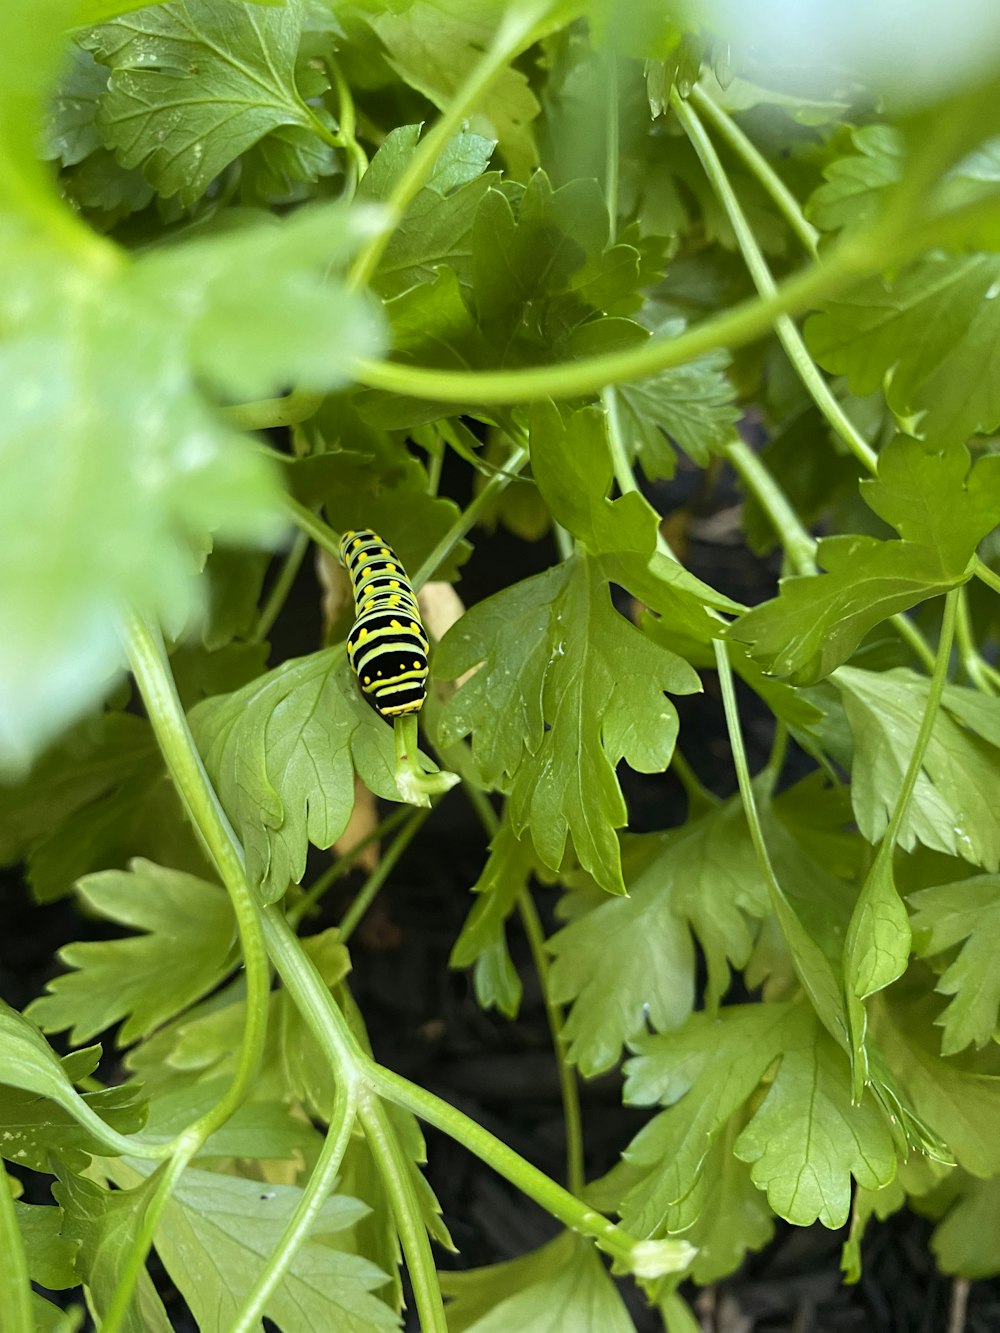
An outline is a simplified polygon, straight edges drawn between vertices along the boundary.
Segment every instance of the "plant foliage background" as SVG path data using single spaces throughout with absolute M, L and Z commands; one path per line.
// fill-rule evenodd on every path
M 401 1264 L 424 1332 L 633 1328 L 604 1253 L 675 1333 L 696 1327 L 680 1283 L 720 1280 L 786 1222 L 849 1228 L 844 1279 L 858 1279 L 866 1222 L 910 1205 L 938 1220 L 932 1247 L 942 1271 L 972 1278 L 1000 1273 L 1000 981 L 1000 683 L 998 644 L 1000 50 L 982 7 L 915 0 L 904 32 L 855 5 L 745 6 L 470 0 L 170 0 L 41 0 L 0 13 L 0 852 L 42 904 L 74 892 L 108 937 L 67 945 L 47 994 L 0 1017 L 0 1214 L 0 1315 L 5 1330 L 78 1328 L 84 1305 L 105 1330 L 171 1327 L 146 1263 L 152 1248 L 201 1329 L 390 1330 L 403 1322 Z M 476 1122 L 375 1060 L 351 989 L 349 944 L 356 925 L 426 817 L 432 800 L 470 800 L 483 826 L 482 869 L 450 962 L 472 972 L 478 1003 L 513 1019 L 522 997 L 506 934 L 518 916 L 550 1015 L 567 1133 L 566 1185 L 547 1178 Z M 343 654 L 350 613 L 333 559 L 339 532 L 364 525 L 384 533 L 423 592 L 435 684 L 421 719 L 422 759 L 361 700 Z M 496 1267 L 437 1275 L 434 1255 L 452 1244 L 422 1174 L 422 1120 L 483 1159 L 566 1228 L 546 1247 Z M 750 608 L 687 570 L 683 534 L 645 498 L 682 468 L 710 491 L 725 467 L 739 478 L 745 546 L 782 560 L 776 595 Z M 639 1128 L 610 1173 L 586 1181 L 578 1082 L 614 1070 Z M 500 524 L 527 547 L 552 533 L 554 559 L 468 608 L 459 600 L 482 533 Z M 313 548 L 324 555 L 326 641 L 297 659 L 275 660 L 267 639 Z M 724 719 L 737 791 L 723 800 L 702 785 L 673 701 L 706 688 Z M 681 780 L 689 810 L 679 827 L 630 832 L 622 766 Z M 382 855 L 339 929 L 314 930 L 312 908 L 378 839 Z M 770 756 L 751 773 L 739 710 L 769 717 Z

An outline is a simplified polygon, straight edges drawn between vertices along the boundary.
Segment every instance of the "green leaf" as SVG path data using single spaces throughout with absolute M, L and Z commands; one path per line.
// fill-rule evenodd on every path
M 885 390 L 888 404 L 899 417 L 919 416 L 920 430 L 937 445 L 964 444 L 971 434 L 990 433 L 1000 425 L 1000 393 L 992 373 L 994 349 L 1000 330 L 1000 309 L 993 298 L 1000 290 L 1000 259 L 995 254 L 929 255 L 906 268 L 891 284 L 876 278 L 863 282 L 848 295 L 828 303 L 825 312 L 809 318 L 805 331 L 813 354 L 827 370 L 847 376 L 851 391 L 860 397 L 875 390 L 891 374 Z
M 993 1048 L 976 1055 L 943 1059 L 939 1053 L 940 1037 L 933 1024 L 938 1008 L 925 973 L 915 968 L 890 991 L 875 997 L 868 1008 L 872 1037 L 901 1086 L 913 1110 L 945 1144 L 959 1164 L 974 1175 L 985 1178 L 1000 1173 L 1000 1144 L 995 1130 L 1000 1109 L 1000 1063 Z
M 397 800 L 393 733 L 363 700 L 341 646 L 288 661 L 235 693 L 205 701 L 192 711 L 190 721 L 207 769 L 246 852 L 250 882 L 261 885 L 265 901 L 275 901 L 304 874 L 308 844 L 326 849 L 344 832 L 354 804 L 354 771 L 380 797 Z
M 230 1327 L 248 1292 L 273 1251 L 302 1195 L 300 1189 L 271 1182 L 263 1190 L 259 1181 L 188 1168 L 165 1209 L 156 1234 L 156 1250 L 204 1333 L 220 1333 Z M 399 1327 L 392 1310 L 372 1293 L 388 1281 L 387 1276 L 362 1256 L 349 1252 L 348 1232 L 368 1211 L 358 1200 L 337 1193 L 327 1199 L 313 1225 L 312 1234 L 298 1250 L 287 1275 L 264 1310 L 281 1328 L 310 1330 L 334 1327 L 347 1333 L 374 1333 Z M 116 1176 L 126 1180 L 125 1168 L 116 1168 Z
M 505 820 L 490 844 L 490 854 L 479 880 L 471 890 L 477 896 L 450 954 L 449 966 L 456 968 L 473 967 L 477 1001 L 483 1009 L 495 1007 L 508 1018 L 516 1017 L 520 1006 L 522 985 L 509 953 L 506 937 L 506 921 L 515 908 L 519 896 L 525 890 L 535 865 L 530 843 L 519 839 Z
M 611 1067 L 620 1057 L 622 1046 L 650 1027 L 656 1032 L 678 1027 L 691 1015 L 695 992 L 695 956 L 692 932 L 703 948 L 708 964 L 707 1007 L 715 1009 L 728 986 L 731 966 L 745 966 L 755 937 L 748 918 L 762 918 L 769 909 L 768 888 L 761 876 L 738 799 L 733 800 L 675 831 L 633 836 L 623 843 L 623 869 L 629 897 L 601 902 L 551 938 L 548 945 L 555 957 L 551 972 L 552 999 L 572 1006 L 563 1029 L 569 1056 L 588 1077 Z
M 881 541 L 872 537 L 847 534 L 819 540 L 816 560 L 828 572 L 818 575 L 792 575 L 781 580 L 778 597 L 746 612 L 729 629 L 730 636 L 749 645 L 751 653 L 773 674 L 788 677 L 794 684 L 811 684 L 827 676 L 850 657 L 868 632 L 882 621 L 964 581 L 963 573 L 944 569 L 936 549 L 904 541 Z
M 374 6 L 375 12 L 363 16 L 385 47 L 387 62 L 400 78 L 441 110 L 447 109 L 464 78 L 486 51 L 506 10 L 491 0 L 416 0 L 403 6 Z M 479 96 L 471 120 L 471 129 L 499 142 L 512 175 L 524 177 L 537 161 L 531 126 L 540 109 L 523 72 L 507 65 Z
M 1000 776 L 999 735 L 984 737 L 977 733 L 978 714 L 969 713 L 969 722 L 961 713 L 964 698 L 974 692 L 953 687 L 945 693 L 898 839 L 898 846 L 910 850 L 917 842 L 993 871 L 1000 867 L 1000 822 L 992 795 Z M 858 826 L 866 840 L 874 844 L 881 840 L 894 807 L 926 707 L 928 680 L 905 668 L 879 673 L 843 667 L 835 678 L 854 738 L 851 795 Z M 992 700 L 985 711 L 995 729 L 998 708 Z
M 996 1226 L 996 1218 L 1000 1209 L 1000 1176 L 985 1180 L 965 1177 L 960 1192 L 931 1238 L 931 1247 L 940 1269 L 943 1273 L 971 1279 L 994 1277 L 1000 1270 L 1000 1242 Z
M 676 470 L 675 448 L 682 450 L 697 466 L 707 467 L 712 457 L 734 438 L 735 425 L 741 413 L 734 399 L 734 391 L 725 374 L 729 357 L 718 351 L 696 359 L 683 366 L 663 371 L 649 380 L 620 385 L 616 390 L 620 423 L 630 457 L 635 456 L 648 480 L 671 478 Z M 658 329 L 658 336 L 678 336 L 684 325 L 674 320 Z
M 496 173 L 485 174 L 496 142 L 465 130 L 450 141 L 438 157 L 428 178 L 408 208 L 386 247 L 372 281 L 373 288 L 386 299 L 398 295 L 418 283 L 433 282 L 441 265 L 450 268 L 464 285 L 471 285 L 472 229 L 476 211 L 487 190 L 500 179 Z M 356 196 L 359 201 L 385 201 L 408 166 L 418 144 L 421 126 L 411 125 L 392 130 L 378 150 L 360 184 Z
M 525 1333 L 578 1333 L 585 1329 L 611 1333 L 633 1333 L 634 1326 L 618 1291 L 589 1241 L 565 1231 L 543 1248 L 511 1261 L 465 1272 L 442 1273 L 439 1280 L 446 1299 L 449 1333 L 506 1333 L 515 1328 Z
M 957 574 L 964 570 L 981 539 L 1000 523 L 1000 457 L 991 454 L 980 458 L 972 465 L 965 445 L 935 451 L 915 440 L 899 436 L 880 453 L 877 478 L 861 482 L 862 496 L 871 509 L 894 527 L 905 540 L 936 549 L 943 568 Z
M 63 1236 L 77 1243 L 76 1267 L 86 1285 L 87 1292 L 98 1317 L 102 1316 L 113 1300 L 126 1264 L 133 1250 L 142 1215 L 151 1198 L 153 1187 L 148 1181 L 136 1190 L 109 1190 L 82 1176 L 62 1171 L 52 1193 L 62 1207 L 64 1218 Z M 147 1270 L 143 1267 L 140 1271 L 135 1294 L 120 1325 L 126 1333 L 169 1333 L 172 1326 Z
M 79 1282 L 74 1266 L 74 1246 L 62 1235 L 63 1215 L 57 1206 L 37 1206 L 14 1202 L 14 1208 L 32 1279 L 49 1290 L 63 1290 L 76 1286 Z
M 905 159 L 903 137 L 894 126 L 875 124 L 853 130 L 849 139 L 857 151 L 836 157 L 823 170 L 825 182 L 814 191 L 806 206 L 806 214 L 815 225 L 825 231 L 856 231 L 872 222 L 879 210 L 883 191 L 901 177 Z
M 995 965 L 1000 928 L 1000 876 L 979 875 L 954 883 L 931 886 L 909 895 L 909 901 L 915 912 L 912 921 L 916 952 L 929 959 L 962 943 L 956 957 L 946 967 L 936 985 L 936 991 L 953 997 L 936 1022 L 942 1028 L 941 1051 L 944 1056 L 954 1055 L 973 1042 L 980 1049 L 994 1038 L 1000 1007 L 1000 976 Z
M 625 823 L 627 812 L 614 769 L 623 757 L 638 771 L 660 771 L 669 762 L 677 732 L 677 714 L 663 692 L 688 693 L 698 688 L 697 678 L 684 661 L 654 645 L 613 610 L 606 585 L 591 562 L 580 556 L 510 588 L 467 612 L 439 645 L 433 670 L 438 678 L 452 679 L 485 661 L 485 665 L 459 689 L 443 710 L 439 731 L 444 745 L 471 734 L 473 751 L 487 784 L 509 790 L 511 823 L 518 836 L 528 827 L 542 863 L 558 870 L 570 836 L 579 862 L 607 891 L 624 893 L 616 829 Z
M 23 1167 L 42 1173 L 51 1172 L 54 1162 L 59 1162 L 83 1172 L 92 1156 L 104 1156 L 115 1149 L 108 1144 L 106 1134 L 92 1132 L 94 1124 L 88 1114 L 95 1111 L 99 1117 L 96 1125 L 109 1124 L 121 1134 L 132 1134 L 142 1129 L 146 1118 L 146 1104 L 140 1100 L 136 1084 L 126 1084 L 83 1095 L 80 1099 L 85 1109 L 83 1118 L 92 1129 L 82 1128 L 79 1102 L 73 1106 L 72 1113 L 33 1093 L 0 1085 L 0 1120 L 4 1127 L 3 1155 Z M 64 1059 L 63 1068 L 70 1080 L 84 1077 L 95 1069 L 102 1054 L 98 1046 Z M 87 1058 L 83 1064 L 76 1058 L 82 1054 Z
M 735 1114 L 742 1111 L 775 1061 L 781 1060 L 763 1102 L 752 1104 L 752 1112 L 734 1144 L 735 1155 L 752 1164 L 752 1182 L 767 1193 L 769 1205 L 781 1216 L 799 1226 L 821 1219 L 827 1226 L 842 1226 L 849 1213 L 851 1176 L 870 1189 L 886 1184 L 895 1173 L 896 1155 L 888 1122 L 868 1092 L 859 1106 L 852 1104 L 849 1067 L 845 1056 L 810 1010 L 800 1005 L 758 1004 L 724 1009 L 715 1018 L 696 1013 L 679 1032 L 642 1038 L 634 1045 L 639 1055 L 626 1063 L 626 1100 L 631 1103 L 661 1102 L 669 1107 L 644 1127 L 624 1154 L 624 1179 L 631 1182 L 621 1208 L 624 1225 L 636 1234 L 651 1234 L 662 1226 L 671 1206 L 686 1198 L 703 1170 L 707 1151 Z
M 177 195 L 184 206 L 193 204 L 226 166 L 269 133 L 283 126 L 315 127 L 315 118 L 295 87 L 295 63 L 302 26 L 301 4 L 278 7 L 213 3 L 209 0 L 174 0 L 116 20 L 86 33 L 82 41 L 111 72 L 107 90 L 99 97 L 98 124 L 105 139 L 125 167 L 138 167 L 162 197 Z
M 879 854 L 865 879 L 853 913 L 844 948 L 843 970 L 851 1041 L 851 1053 L 858 1085 L 867 1076 L 867 1014 L 863 1001 L 895 982 L 906 971 L 911 945 L 911 932 L 906 909 L 896 889 L 891 854 L 884 857 Z
M 234 920 L 228 898 L 216 885 L 142 860 L 134 860 L 128 872 L 110 871 L 85 877 L 77 887 L 83 906 L 96 916 L 146 932 L 133 937 L 67 945 L 58 952 L 61 962 L 77 971 L 56 978 L 48 984 L 49 995 L 37 999 L 30 1008 L 30 1017 L 47 1033 L 68 1029 L 74 1046 L 122 1021 L 118 1044 L 126 1047 L 215 988 L 225 973 L 234 936 Z

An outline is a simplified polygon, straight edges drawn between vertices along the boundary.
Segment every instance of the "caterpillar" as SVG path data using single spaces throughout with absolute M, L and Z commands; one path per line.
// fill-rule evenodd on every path
M 382 717 L 389 721 L 398 716 L 418 711 L 426 698 L 428 670 L 428 640 L 422 625 L 415 595 L 397 555 L 373 530 L 345 531 L 338 552 L 352 582 L 356 618 L 347 640 L 348 658 L 364 695 Z

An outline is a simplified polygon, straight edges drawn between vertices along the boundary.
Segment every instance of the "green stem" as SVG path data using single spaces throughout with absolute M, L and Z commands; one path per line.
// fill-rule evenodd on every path
M 991 568 L 982 561 L 977 555 L 974 559 L 974 575 L 994 591 L 1000 594 L 1000 575 L 996 574 Z
M 420 809 L 412 812 L 391 846 L 380 859 L 379 863 L 369 876 L 338 925 L 339 938 L 342 943 L 346 943 L 369 908 L 389 875 L 412 840 L 420 829 L 430 813 L 430 809 Z
M 32 1312 L 31 1287 L 27 1262 L 10 1187 L 10 1178 L 0 1157 L 0 1252 L 4 1257 L 0 1267 L 0 1323 L 5 1333 L 32 1333 L 35 1326 Z
M 346 143 L 342 136 L 331 131 L 316 114 L 313 108 L 305 104 L 304 108 L 308 116 L 309 126 L 318 137 L 330 147 L 336 150 L 342 150 L 346 148 Z
M 778 293 L 778 288 L 715 149 L 699 117 L 691 105 L 680 98 L 675 89 L 671 94 L 671 106 L 696 152 L 712 187 L 732 226 L 741 252 L 756 289 L 763 300 L 773 300 Z M 792 319 L 786 313 L 775 317 L 774 328 L 794 370 L 828 423 L 869 472 L 877 472 L 877 455 L 853 425 L 823 379 Z
M 420 141 L 384 204 L 388 217 L 388 225 L 367 243 L 356 258 L 348 277 L 348 285 L 356 289 L 366 285 L 370 281 L 391 238 L 401 222 L 407 208 L 427 180 L 446 145 L 484 93 L 529 41 L 534 31 L 552 6 L 549 0 L 539 3 L 521 3 L 500 10 L 502 17 L 492 41 L 477 64 L 451 98 L 447 108 Z
M 413 815 L 408 806 L 398 806 L 372 830 L 333 861 L 330 865 L 289 909 L 286 914 L 290 924 L 294 929 L 329 890 L 333 883 L 347 872 L 365 849 L 394 830 Z
M 345 79 L 338 63 L 331 53 L 324 58 L 337 97 L 338 107 L 338 125 L 345 148 L 351 161 L 352 171 L 348 179 L 348 186 L 345 192 L 348 199 L 353 198 L 358 182 L 368 169 L 368 158 L 357 139 L 357 120 L 355 103 L 350 88 Z
M 988 665 L 982 660 L 974 639 L 968 606 L 967 591 L 964 585 L 960 590 L 956 626 L 956 639 L 963 668 L 972 684 L 986 695 L 993 696 L 997 693 L 987 670 Z
M 441 1099 L 373 1061 L 365 1054 L 321 977 L 280 912 L 273 906 L 264 909 L 263 922 L 270 956 L 298 1010 L 333 1064 L 354 1069 L 376 1092 L 408 1110 L 464 1146 L 571 1229 L 589 1237 L 628 1270 L 643 1276 L 680 1269 L 687 1263 L 692 1250 L 685 1243 L 668 1241 L 640 1242 L 592 1210 L 478 1124 Z
M 695 85 L 688 98 L 697 108 L 699 112 L 757 179 L 772 199 L 809 254 L 815 258 L 818 252 L 819 231 L 806 219 L 799 202 L 770 164 L 727 112 L 720 107 L 703 87 Z
M 679 748 L 676 745 L 669 765 L 683 786 L 688 799 L 691 815 L 719 806 L 721 800 L 703 784 Z
M 528 461 L 528 449 L 519 443 L 514 448 L 501 471 L 494 474 L 425 559 L 413 575 L 411 582 L 415 590 L 421 588 L 433 575 L 458 543 L 474 525 L 481 513 L 517 476 Z
M 389 1200 L 414 1294 L 421 1333 L 448 1333 L 446 1317 L 427 1230 L 423 1220 L 421 1204 L 414 1185 L 411 1164 L 379 1096 L 370 1090 L 363 1090 L 360 1098 L 358 1116 L 364 1128 L 367 1142 Z
M 562 1007 L 551 998 L 551 976 L 543 926 L 530 890 L 526 886 L 518 895 L 518 910 L 539 980 L 545 1004 L 558 1072 L 566 1135 L 566 1176 L 568 1189 L 576 1196 L 582 1196 L 585 1186 L 584 1147 L 581 1106 L 576 1076 L 567 1059 L 563 1036 L 564 1018 Z
M 815 558 L 816 542 L 799 519 L 784 493 L 758 455 L 740 438 L 736 438 L 724 448 L 725 456 L 750 492 L 754 495 L 767 515 L 795 572 L 801 575 L 813 575 L 817 573 Z
M 308 536 L 300 531 L 296 535 L 290 548 L 283 559 L 280 569 L 264 604 L 259 613 L 250 641 L 254 643 L 260 643 L 265 639 L 285 603 L 297 576 L 309 544 Z
M 620 125 L 619 104 L 618 59 L 614 50 L 609 50 L 607 57 L 606 140 L 605 185 L 605 197 L 609 220 L 609 243 L 613 245 L 617 238 L 619 194 Z
M 288 515 L 300 530 L 335 559 L 337 563 L 341 563 L 339 547 L 340 535 L 308 508 L 286 493 L 281 495 L 281 502 Z
M 258 1328 L 267 1303 L 290 1268 L 298 1251 L 308 1238 L 309 1233 L 325 1202 L 334 1189 L 337 1175 L 352 1134 L 357 1108 L 358 1091 L 355 1084 L 342 1078 L 337 1081 L 329 1128 L 317 1161 L 291 1219 L 231 1326 L 228 1333 L 251 1333 Z

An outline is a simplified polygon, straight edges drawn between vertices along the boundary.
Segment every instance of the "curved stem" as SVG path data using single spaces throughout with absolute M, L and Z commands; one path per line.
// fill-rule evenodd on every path
M 369 908 L 394 867 L 431 812 L 428 808 L 412 812 L 391 846 L 380 859 L 379 863 L 369 876 L 338 925 L 340 943 L 346 943 Z
M 696 84 L 689 94 L 689 99 L 697 108 L 699 112 L 757 179 L 772 199 L 808 253 L 816 258 L 820 232 L 806 219 L 799 202 L 770 164 L 730 115 L 720 107 L 702 86 Z
M 765 300 L 774 300 L 778 288 L 712 143 L 693 106 L 681 99 L 674 89 L 671 95 L 671 107 L 683 127 L 732 226 L 742 255 L 759 294 Z M 793 368 L 828 423 L 867 470 L 873 473 L 877 471 L 877 455 L 852 424 L 821 375 L 793 321 L 786 313 L 775 317 L 774 328 Z
M 997 574 L 977 556 L 974 559 L 974 575 L 994 591 L 1000 594 L 1000 575 Z
M 310 1231 L 327 1198 L 333 1192 L 338 1172 L 353 1131 L 357 1107 L 358 1092 L 355 1083 L 339 1078 L 335 1090 L 330 1125 L 318 1158 L 298 1204 L 284 1232 L 268 1259 L 264 1270 L 254 1285 L 230 1327 L 229 1333 L 251 1333 L 258 1328 L 267 1303 L 290 1268 L 296 1254 L 308 1237 Z
M 551 999 L 550 967 L 542 923 L 529 888 L 525 887 L 517 897 L 519 913 L 543 994 L 558 1072 L 566 1135 L 566 1173 L 567 1187 L 573 1195 L 582 1196 L 585 1186 L 584 1147 L 580 1098 L 575 1072 L 567 1061 L 563 1036 L 564 1014 L 561 1006 Z
M 317 879 L 287 911 L 286 916 L 293 930 L 328 891 L 334 882 L 347 872 L 364 850 L 372 844 L 392 832 L 413 814 L 407 806 L 398 806 L 372 830 L 334 860 Z
M 32 1333 L 35 1326 L 31 1306 L 31 1286 L 27 1262 L 7 1173 L 2 1158 L 0 1158 L 0 1252 L 5 1257 L 0 1267 L 0 1323 L 6 1333 Z
M 340 535 L 312 511 L 289 494 L 283 493 L 280 498 L 283 507 L 291 519 L 301 531 L 335 559 L 336 563 L 341 564 L 339 547 Z
M 690 816 L 716 807 L 721 803 L 720 799 L 705 786 L 694 771 L 690 763 L 679 748 L 675 746 L 669 767 L 675 773 L 683 788 L 688 799 Z
M 367 1142 L 389 1199 L 413 1291 L 422 1333 L 448 1333 L 442 1298 L 420 1202 L 413 1183 L 410 1163 L 379 1096 L 368 1090 L 363 1090 L 359 1102 L 358 1117 L 364 1128 Z

